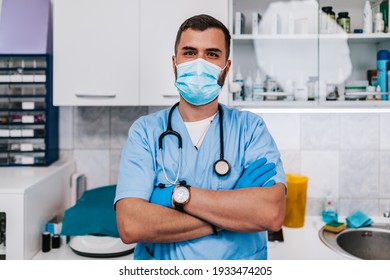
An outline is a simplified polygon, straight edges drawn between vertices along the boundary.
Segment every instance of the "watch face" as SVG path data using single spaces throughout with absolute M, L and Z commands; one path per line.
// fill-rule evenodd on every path
M 175 202 L 178 203 L 185 203 L 189 198 L 189 192 L 188 188 L 181 186 L 182 187 L 178 187 L 174 192 L 173 197 Z

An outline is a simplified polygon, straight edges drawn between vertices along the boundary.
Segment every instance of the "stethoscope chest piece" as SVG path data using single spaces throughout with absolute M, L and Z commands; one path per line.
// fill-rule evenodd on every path
M 220 159 L 214 163 L 214 170 L 218 176 L 224 176 L 230 173 L 231 167 L 230 169 L 230 164 L 225 160 L 224 159 Z

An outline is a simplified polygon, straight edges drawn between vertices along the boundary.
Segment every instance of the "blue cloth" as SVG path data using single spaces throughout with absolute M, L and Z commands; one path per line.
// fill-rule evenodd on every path
M 352 228 L 356 228 L 365 227 L 371 225 L 373 221 L 362 212 L 361 211 L 357 211 L 353 213 L 353 214 L 346 218 L 347 223 L 348 227 Z
M 286 185 L 286 179 L 278 149 L 265 124 L 261 117 L 252 113 L 230 108 L 222 105 L 224 114 L 224 141 L 225 159 L 231 164 L 231 172 L 226 176 L 221 177 L 215 174 L 213 167 L 214 163 L 220 156 L 219 121 L 218 113 L 208 130 L 201 145 L 198 150 L 194 148 L 186 127 L 177 109 L 172 112 L 172 128 L 182 135 L 183 141 L 183 154 L 181 172 L 178 180 L 185 180 L 189 185 L 212 190 L 232 190 L 244 169 L 260 158 L 265 157 L 267 161 L 275 163 L 276 174 L 271 179 Z M 116 196 L 114 203 L 121 199 L 130 197 L 139 198 L 149 201 L 154 187 L 160 183 L 169 184 L 164 176 L 159 156 L 158 141 L 159 136 L 167 128 L 168 108 L 150 115 L 142 117 L 135 122 L 130 129 L 127 141 L 123 149 L 120 163 Z M 134 258 L 139 259 L 151 258 L 158 259 L 267 259 L 267 241 L 265 232 L 253 233 L 246 233 L 223 230 L 216 235 L 211 235 L 183 242 L 169 243 L 139 243 L 136 248 Z M 179 151 L 176 137 L 168 136 L 164 138 L 163 155 L 167 175 L 171 180 L 175 178 L 178 168 Z
M 116 185 L 110 185 L 85 191 L 81 197 L 74 206 L 68 208 L 65 212 L 62 226 L 61 235 L 71 236 L 84 235 L 102 235 L 115 237 L 119 237 L 119 233 L 117 227 L 116 214 L 112 206 L 112 200 L 114 199 L 116 190 Z

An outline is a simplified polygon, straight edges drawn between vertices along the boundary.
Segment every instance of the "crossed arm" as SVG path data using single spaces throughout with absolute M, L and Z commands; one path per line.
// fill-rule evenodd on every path
M 116 207 L 118 227 L 121 238 L 125 243 L 146 242 L 177 242 L 205 236 L 213 233 L 211 225 L 214 225 L 221 229 L 243 232 L 255 232 L 269 229 L 275 231 L 279 229 L 283 222 L 285 210 L 285 187 L 282 183 L 266 182 L 276 173 L 269 164 L 266 170 L 261 168 L 268 165 L 266 163 L 257 161 L 244 172 L 233 190 L 220 191 L 206 190 L 195 186 L 191 186 L 191 199 L 184 207 L 185 213 L 141 199 L 133 198 L 126 198 L 117 202 Z M 264 185 L 272 186 L 272 187 L 259 187 Z

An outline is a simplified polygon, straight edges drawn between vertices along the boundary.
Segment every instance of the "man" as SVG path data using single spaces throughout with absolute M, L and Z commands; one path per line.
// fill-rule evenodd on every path
M 218 95 L 230 68 L 230 34 L 226 27 L 219 21 L 207 15 L 199 15 L 188 19 L 181 26 L 177 35 L 172 63 L 180 96 L 180 105 L 139 118 L 130 128 L 127 142 L 122 152 L 115 203 L 119 233 L 125 243 L 137 243 L 134 259 L 267 259 L 266 229 L 277 231 L 283 223 L 285 210 L 285 177 L 278 150 L 263 121 L 259 116 L 248 112 L 243 112 L 218 104 Z M 161 136 L 166 130 L 170 131 L 162 139 Z

